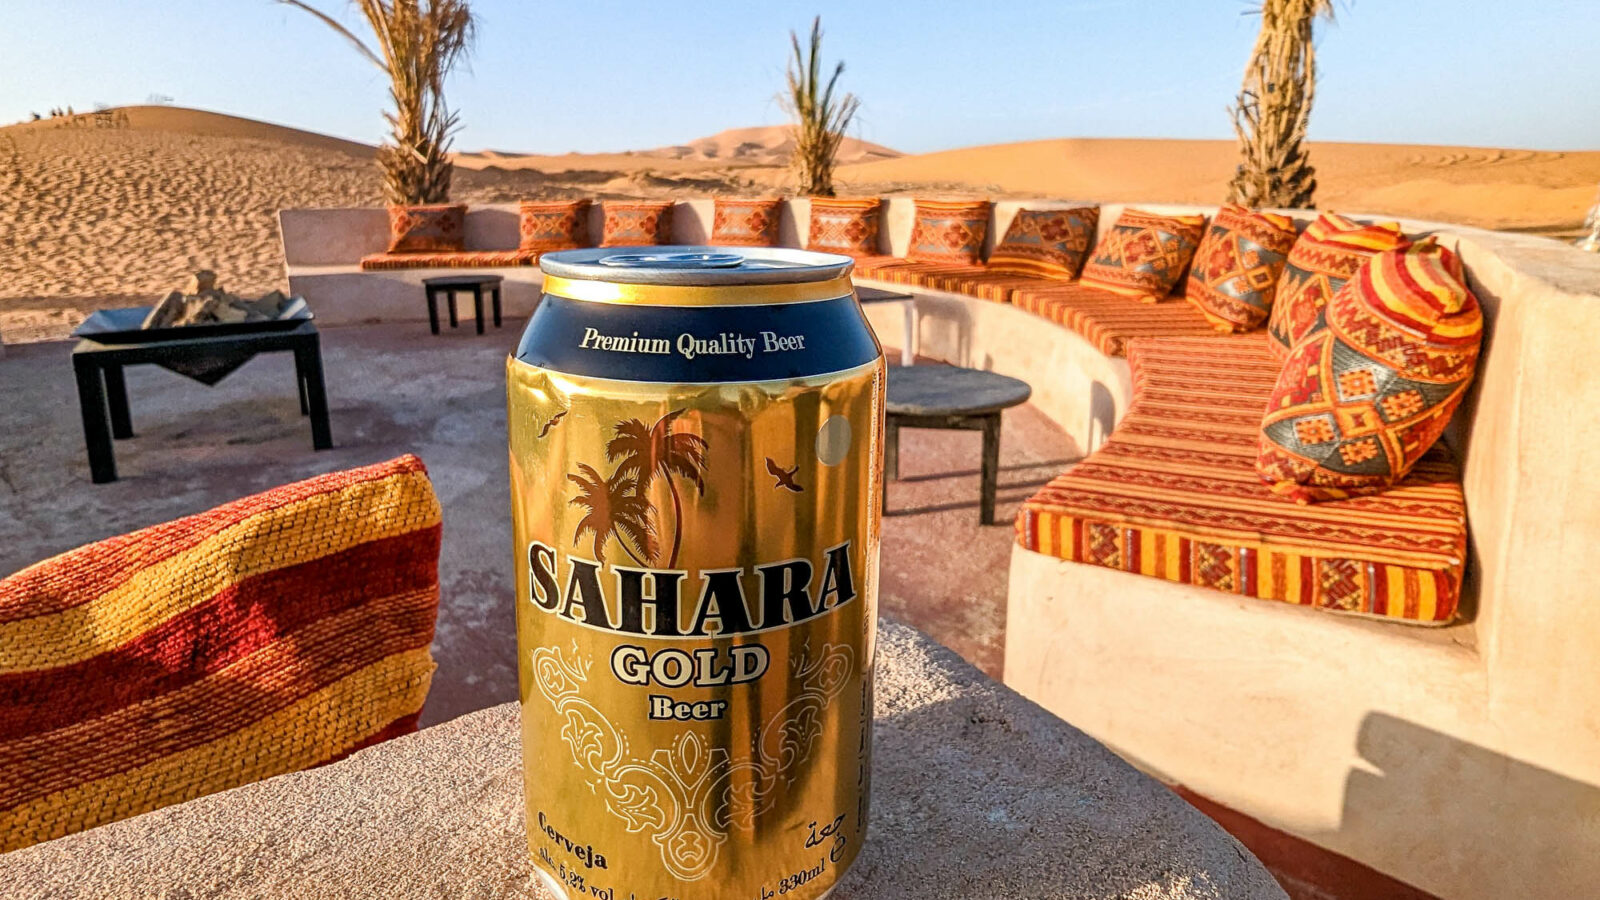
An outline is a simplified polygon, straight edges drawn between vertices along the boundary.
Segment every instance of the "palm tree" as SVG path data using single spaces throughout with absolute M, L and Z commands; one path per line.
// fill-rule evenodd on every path
M 859 106 L 859 99 L 850 93 L 835 97 L 836 84 L 845 69 L 844 62 L 838 62 L 824 87 L 822 80 L 820 52 L 822 33 L 819 16 L 814 19 L 807 48 L 803 51 L 797 34 L 791 30 L 792 57 L 786 72 L 787 94 L 779 100 L 795 118 L 792 164 L 798 179 L 800 192 L 805 195 L 834 197 L 833 174 L 837 152 Z
M 682 505 L 673 475 L 690 479 L 700 494 L 704 492 L 703 472 L 705 468 L 706 441 L 697 435 L 673 432 L 673 424 L 685 411 L 679 408 L 663 416 L 648 428 L 639 419 L 631 419 L 617 425 L 614 438 L 606 446 L 607 459 L 613 461 L 620 459 L 615 475 L 636 482 L 640 494 L 647 493 L 653 479 L 658 476 L 666 480 L 673 503 L 673 541 L 666 568 L 675 568 L 681 547 Z
M 1255 207 L 1303 208 L 1312 206 L 1316 183 L 1313 169 L 1303 146 L 1315 88 L 1313 29 L 1316 18 L 1333 19 L 1333 0 L 1263 0 L 1259 12 L 1263 23 L 1251 56 L 1236 105 L 1231 111 L 1243 158 L 1230 184 L 1229 201 Z
M 568 502 L 588 510 L 573 533 L 575 546 L 586 532 L 593 534 L 593 552 L 596 562 L 604 564 L 604 545 L 608 538 L 615 537 L 628 555 L 642 566 L 648 565 L 627 544 L 631 541 L 648 558 L 656 554 L 654 526 L 649 522 L 650 506 L 633 479 L 622 477 L 620 471 L 608 479 L 603 479 L 593 467 L 579 463 L 580 475 L 568 475 L 569 479 L 578 485 L 579 493 Z
M 475 32 L 475 21 L 468 0 L 353 0 L 377 38 L 375 49 L 330 15 L 301 0 L 277 0 L 315 16 L 353 44 L 360 53 L 388 76 L 395 111 L 384 114 L 391 128 L 390 139 L 378 149 L 377 162 L 383 174 L 383 192 L 388 203 L 400 205 L 439 203 L 449 200 L 452 172 L 449 150 L 459 119 L 444 102 L 444 82 L 449 72 L 469 51 Z

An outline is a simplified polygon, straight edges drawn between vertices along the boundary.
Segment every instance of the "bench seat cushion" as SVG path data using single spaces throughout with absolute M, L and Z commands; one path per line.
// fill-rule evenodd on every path
M 1015 289 L 1010 297 L 1013 304 L 1069 328 L 1085 338 L 1102 353 L 1111 356 L 1125 356 L 1128 341 L 1142 337 L 1190 336 L 1219 336 L 1197 307 L 1180 300 L 1150 303 L 1079 284 L 1064 284 L 1052 282 L 1039 286 Z
M 905 260 L 892 257 L 870 257 L 858 261 L 855 273 L 858 277 L 963 294 L 997 302 L 1010 302 L 1013 292 L 1020 288 L 1061 283 L 1052 279 L 1018 273 L 993 271 L 982 265 Z
M 532 250 L 496 250 L 486 251 L 379 253 L 366 256 L 361 259 L 360 266 L 363 271 L 445 268 L 496 268 L 530 266 L 537 263 L 540 252 Z
M 1242 336 L 1173 337 L 1136 341 L 1130 354 L 1136 396 L 1108 443 L 1027 500 L 1016 519 L 1017 541 L 1024 548 L 1056 557 L 1254 597 L 1410 623 L 1446 624 L 1456 617 L 1467 542 L 1461 474 L 1442 446 L 1430 451 L 1398 486 L 1381 494 L 1304 506 L 1274 495 L 1255 473 L 1255 460 L 1261 416 L 1280 370 L 1263 333 Z

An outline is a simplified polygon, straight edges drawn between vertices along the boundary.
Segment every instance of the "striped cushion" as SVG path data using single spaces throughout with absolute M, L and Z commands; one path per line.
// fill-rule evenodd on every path
M 1280 367 L 1267 351 L 1265 334 L 1164 338 L 1135 342 L 1130 357 L 1135 383 L 1135 400 L 1107 444 L 1028 499 L 1017 518 L 1017 540 L 1024 548 L 1057 557 L 1255 597 L 1415 623 L 1444 624 L 1455 618 L 1466 550 L 1465 510 L 1459 469 L 1437 449 L 1424 458 L 1401 485 L 1381 495 L 1307 506 L 1284 501 L 1258 479 L 1255 468 L 1260 419 Z
M 1302 502 L 1321 501 L 1386 490 L 1403 477 L 1443 433 L 1473 378 L 1483 331 L 1482 314 L 1456 256 L 1428 237 L 1417 243 L 1373 256 L 1332 299 L 1325 310 L 1326 326 L 1309 332 L 1292 350 L 1279 375 L 1262 424 L 1258 470 L 1275 492 Z
M 388 250 L 392 253 L 434 252 L 460 251 L 464 249 L 465 232 L 464 221 L 466 205 L 438 204 L 409 206 L 395 205 L 389 207 L 390 241 Z
M 1085 285 L 1148 302 L 1161 301 L 1179 285 L 1199 244 L 1206 220 L 1203 215 L 1165 216 L 1135 209 L 1123 211 L 1096 247 L 1082 270 L 1080 280 Z
M 414 729 L 435 667 L 429 652 L 437 612 L 440 510 L 421 460 L 409 455 L 386 463 L 321 476 L 227 504 L 214 510 L 81 547 L 0 580 L 0 853 L 271 776 L 329 762 L 364 746 Z
M 1196 252 L 1184 298 L 1196 307 L 1219 331 L 1244 333 L 1255 329 L 1267 321 L 1288 253 L 1296 239 L 1297 231 L 1292 219 L 1284 215 L 1255 211 L 1230 203 L 1222 208 L 1214 218 Z
M 570 201 L 522 201 L 519 205 L 519 250 L 536 252 L 578 248 L 588 246 L 588 223 L 591 200 L 584 198 Z
M 807 246 L 809 250 L 861 257 L 871 256 L 877 253 L 879 240 L 881 199 L 876 197 L 856 198 L 812 197 L 810 203 L 810 216 Z
M 993 271 L 1069 280 L 1077 277 L 1095 237 L 1099 215 L 1099 207 L 1089 206 L 1063 210 L 1018 210 L 1003 239 L 990 254 L 988 265 Z
M 914 223 L 907 258 L 921 261 L 974 264 L 981 262 L 991 205 L 988 200 L 964 201 L 938 201 L 916 200 Z
M 601 247 L 662 245 L 669 242 L 671 215 L 674 204 L 670 201 L 643 201 L 637 202 L 605 201 L 604 206 L 604 223 Z
M 1292 247 L 1278 285 L 1268 324 L 1269 350 L 1280 361 L 1286 358 L 1291 347 L 1303 336 L 1319 324 L 1324 306 L 1372 255 L 1404 245 L 1406 239 L 1395 222 L 1364 225 L 1329 211 L 1322 214 L 1301 234 Z
M 500 268 L 536 265 L 540 254 L 538 250 L 513 250 L 443 252 L 439 253 L 378 253 L 363 257 L 360 262 L 361 269 L 366 271 L 444 268 Z
M 874 257 L 857 261 L 855 277 L 968 295 L 997 302 L 1009 302 L 1014 291 L 1020 288 L 1057 283 L 1041 277 L 992 271 L 981 265 L 904 260 L 891 257 Z
M 1214 329 L 1196 308 L 1185 302 L 1141 303 L 1129 297 L 1078 284 L 1051 283 L 1046 285 L 1014 289 L 1010 297 L 1013 304 L 1069 328 L 1085 338 L 1102 353 L 1111 356 L 1125 356 L 1128 341 L 1138 337 L 1215 335 Z
M 734 199 L 718 197 L 714 199 L 713 221 L 710 244 L 721 246 L 773 246 L 777 245 L 781 201 L 777 199 Z

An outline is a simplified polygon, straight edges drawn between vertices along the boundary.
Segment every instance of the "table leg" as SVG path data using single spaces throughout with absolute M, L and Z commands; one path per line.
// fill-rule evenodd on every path
M 110 416 L 112 436 L 117 439 L 128 439 L 134 436 L 124 376 L 123 368 L 120 364 L 106 365 L 102 370 Z
M 302 380 L 310 412 L 314 450 L 329 449 L 333 446 L 320 352 L 320 338 L 316 335 L 309 335 L 306 340 L 296 345 L 294 351 L 297 376 Z
M 80 409 L 92 481 L 96 483 L 105 483 L 117 480 L 117 476 L 103 378 L 99 367 L 85 359 L 74 357 L 74 370 L 80 402 Z
M 456 293 L 453 288 L 446 292 L 448 300 L 449 323 L 452 328 L 458 328 L 458 317 L 456 305 Z
M 431 333 L 437 336 L 440 332 L 439 318 L 437 298 L 437 292 L 432 288 L 425 288 Z
M 496 328 L 502 327 L 502 309 L 501 288 L 497 285 L 492 288 L 493 323 Z
M 483 290 L 481 285 L 473 285 L 473 290 L 476 331 L 478 335 L 483 335 L 485 330 L 483 296 Z
M 901 366 L 910 366 L 915 364 L 916 346 L 918 335 L 919 317 L 916 302 L 913 298 L 903 302 L 904 324 L 904 334 L 901 361 Z
M 889 417 L 886 421 L 885 434 L 885 482 L 892 480 L 898 480 L 898 449 L 900 426 L 898 422 Z
M 297 361 L 296 372 L 296 380 L 299 397 L 301 416 L 308 416 L 310 411 L 308 401 L 306 381 L 300 370 Z
M 1001 417 L 998 412 L 983 417 L 982 426 L 983 445 L 982 454 L 980 503 L 980 522 L 984 525 L 995 525 L 995 511 L 998 475 Z

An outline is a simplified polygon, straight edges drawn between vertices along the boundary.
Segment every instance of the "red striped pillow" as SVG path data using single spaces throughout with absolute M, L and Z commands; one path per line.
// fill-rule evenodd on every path
M 253 781 L 329 762 L 365 746 L 415 729 L 434 667 L 429 651 L 437 611 L 440 510 L 421 460 L 409 455 L 386 463 L 325 475 L 236 501 L 213 510 L 81 547 L 0 580 L 0 853 Z

